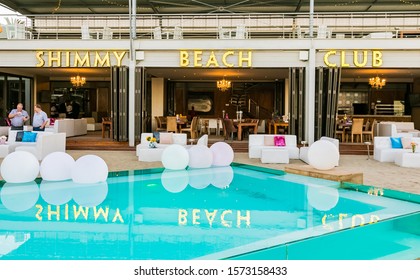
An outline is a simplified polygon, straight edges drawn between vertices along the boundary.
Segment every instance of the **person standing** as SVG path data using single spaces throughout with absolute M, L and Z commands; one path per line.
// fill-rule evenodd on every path
M 34 107 L 34 111 L 33 124 L 32 122 L 33 127 L 33 131 L 44 131 L 46 126 L 48 122 L 48 118 L 47 115 L 42 109 L 40 104 L 36 104 Z
M 29 115 L 28 115 L 27 111 L 23 110 L 23 105 L 22 103 L 18 103 L 17 106 L 17 108 L 12 110 L 9 114 L 8 117 L 11 121 L 11 129 L 14 130 L 23 130 L 23 126 L 25 122 L 29 119 Z

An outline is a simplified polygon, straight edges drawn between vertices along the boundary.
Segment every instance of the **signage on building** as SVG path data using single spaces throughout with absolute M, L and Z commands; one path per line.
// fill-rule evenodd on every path
M 342 51 L 335 50 L 331 50 L 326 52 L 324 56 L 324 62 L 326 66 L 331 67 L 355 67 L 359 68 L 360 67 L 378 67 L 382 66 L 383 62 L 382 57 L 382 51 L 374 51 L 362 50 L 364 51 L 356 50 L 352 51 L 340 50 Z
M 225 67 L 229 68 L 238 67 L 252 67 L 252 51 L 235 51 L 231 50 L 218 52 L 219 51 L 214 51 L 192 50 L 194 51 L 181 50 L 179 54 L 180 60 L 180 67 L 202 67 L 200 68 Z
M 49 50 L 45 50 L 43 51 L 36 51 L 36 56 L 37 62 L 36 67 L 100 67 L 121 66 L 123 59 L 128 52 L 123 50 L 107 51 L 86 51 L 64 50 L 59 50 L 55 51 Z

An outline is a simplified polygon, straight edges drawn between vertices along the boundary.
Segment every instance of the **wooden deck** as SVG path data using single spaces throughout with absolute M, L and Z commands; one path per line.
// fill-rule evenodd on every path
M 127 142 L 118 142 L 113 140 L 109 138 L 102 138 L 100 130 L 99 132 L 89 132 L 87 135 L 67 138 L 67 150 L 112 150 L 119 151 L 117 150 L 135 151 L 135 147 L 130 147 Z M 347 155 L 367 155 L 367 145 L 360 143 L 340 143 L 340 154 Z M 235 152 L 248 153 L 248 143 L 247 139 L 245 139 L 241 141 L 233 140 L 235 141 L 227 140 L 226 143 L 230 144 Z M 223 141 L 223 137 L 212 135 L 209 138 L 209 145 L 219 141 Z M 370 155 L 373 155 L 373 145 L 370 145 Z

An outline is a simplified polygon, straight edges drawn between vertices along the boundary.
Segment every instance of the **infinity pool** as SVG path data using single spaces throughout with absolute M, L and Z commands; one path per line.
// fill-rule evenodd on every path
M 341 185 L 336 182 L 288 174 L 281 171 L 244 165 L 234 164 L 230 167 L 173 171 L 157 169 L 111 173 L 106 183 L 91 185 L 73 185 L 72 181 L 56 182 L 38 181 L 21 185 L 2 182 L 0 212 L 0 259 L 65 259 L 117 259 L 280 259 L 414 259 L 420 257 L 420 197 L 415 195 L 393 192 L 360 185 Z

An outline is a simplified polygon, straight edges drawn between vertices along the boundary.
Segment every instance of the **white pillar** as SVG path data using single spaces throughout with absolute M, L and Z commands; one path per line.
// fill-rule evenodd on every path
M 130 7 L 129 11 L 130 21 L 130 50 L 129 73 L 129 81 L 128 104 L 128 134 L 129 146 L 135 146 L 135 72 L 136 62 L 134 44 L 134 40 L 136 36 L 136 0 L 129 0 Z
M 309 56 L 308 65 L 306 69 L 306 96 L 305 101 L 306 107 L 305 105 L 306 110 L 305 115 L 305 140 L 310 144 L 314 142 L 315 120 L 315 61 L 315 48 L 311 48 L 309 51 Z

